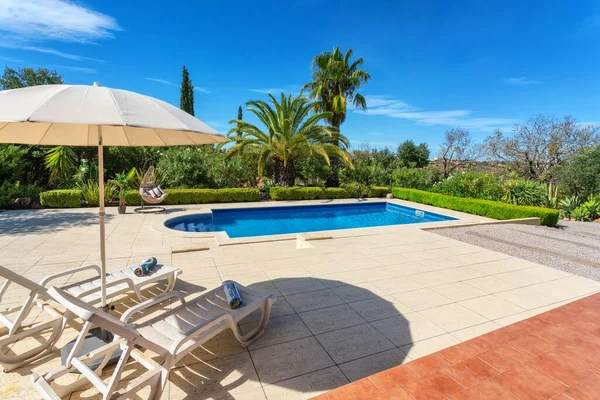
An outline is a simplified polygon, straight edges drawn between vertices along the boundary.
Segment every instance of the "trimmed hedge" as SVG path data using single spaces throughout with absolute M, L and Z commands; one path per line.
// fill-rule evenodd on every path
M 559 211 L 547 208 L 527 206 L 520 206 L 494 201 L 450 196 L 413 189 L 399 188 L 393 188 L 392 193 L 397 198 L 415 202 L 468 213 L 500 220 L 504 220 L 522 218 L 539 217 L 541 225 L 554 226 L 558 222 L 559 216 Z
M 390 189 L 391 188 L 387 187 L 374 186 L 369 188 L 369 197 L 386 197 L 387 194 L 390 193 Z
M 260 201 L 260 193 L 258 189 L 235 188 L 228 188 L 226 189 L 165 189 L 164 191 L 169 194 L 162 204 L 167 205 L 194 204 L 230 202 L 239 202 Z M 139 191 L 126 191 L 125 198 L 126 205 L 133 206 L 139 206 L 141 202 Z
M 46 207 L 61 208 L 75 208 L 81 206 L 82 196 L 82 192 L 79 190 L 72 189 L 74 190 L 56 190 L 48 191 L 40 193 L 40 204 Z
M 347 191 L 342 188 L 303 187 L 271 187 L 269 190 L 269 195 L 272 200 L 303 200 L 326 199 L 333 199 L 350 198 L 351 196 Z

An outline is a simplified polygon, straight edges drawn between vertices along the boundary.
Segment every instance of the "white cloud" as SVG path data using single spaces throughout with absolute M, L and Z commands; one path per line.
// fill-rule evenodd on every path
M 278 97 L 281 93 L 290 94 L 290 93 L 296 96 L 301 92 L 302 86 L 295 84 L 291 84 L 284 87 L 259 88 L 247 89 L 251 92 L 266 94 L 271 94 Z
M 249 89 L 250 93 L 251 92 L 266 94 L 279 94 L 282 92 L 289 92 L 285 89 L 281 88 L 260 88 L 256 89 Z
M 103 63 L 107 61 L 98 59 L 86 57 L 70 53 L 64 52 L 50 48 L 46 48 L 34 46 L 25 46 L 21 48 L 22 50 L 31 51 L 58 56 L 64 58 L 76 61 L 93 61 Z M 16 48 L 11 46 L 0 46 L 1 47 L 7 47 Z
M 179 86 L 179 84 L 163 79 L 148 77 L 143 78 L 147 80 L 167 85 L 174 86 Z M 209 90 L 201 87 L 194 87 L 194 91 L 206 94 L 210 94 L 213 93 Z
M 58 69 L 64 69 L 76 72 L 78 72 L 90 74 L 94 74 L 97 72 L 96 69 L 90 68 L 72 66 L 54 65 L 51 67 Z
M 167 80 L 156 78 L 146 77 L 143 79 L 155 82 L 172 86 L 178 86 L 177 84 Z
M 0 56 L 0 60 L 1 60 L 9 62 L 20 63 L 24 62 L 25 61 L 21 59 L 17 59 L 10 57 Z
M 115 19 L 107 15 L 95 11 L 82 5 L 67 0 L 1 0 L 0 5 L 0 37 L 3 41 L 17 43 L 30 43 L 48 40 L 55 41 L 85 43 L 92 43 L 99 39 L 112 38 L 114 32 L 122 30 Z
M 410 120 L 421 125 L 439 125 L 459 127 L 470 129 L 488 130 L 512 125 L 516 120 L 502 118 L 472 117 L 472 111 L 463 109 L 455 110 L 429 111 L 420 109 L 400 100 L 396 100 L 386 96 L 366 96 L 368 110 L 353 109 L 355 113 L 367 115 L 381 115 L 389 117 Z
M 514 78 L 509 78 L 505 80 L 505 83 L 509 85 L 520 86 L 522 86 L 534 84 L 538 84 L 540 82 L 539 81 L 531 79 L 527 77 L 512 77 Z

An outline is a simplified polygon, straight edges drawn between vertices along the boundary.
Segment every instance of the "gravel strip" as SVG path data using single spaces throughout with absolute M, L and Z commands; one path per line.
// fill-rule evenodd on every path
M 600 281 L 600 224 L 569 221 L 560 221 L 556 227 L 551 227 L 511 224 L 489 225 L 442 229 L 430 231 L 444 236 L 520 258 L 534 262 L 577 275 Z M 520 247 L 519 245 L 538 248 L 558 254 L 550 254 L 544 251 L 536 250 Z M 515 245 L 503 243 L 507 241 L 515 243 Z

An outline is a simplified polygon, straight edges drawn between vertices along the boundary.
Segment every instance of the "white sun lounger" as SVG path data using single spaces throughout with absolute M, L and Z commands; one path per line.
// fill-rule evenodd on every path
M 64 314 L 52 307 L 48 300 L 53 300 L 48 293 L 48 286 L 57 279 L 79 272 L 91 270 L 96 273 L 94 277 L 63 286 L 61 289 L 89 304 L 95 304 L 101 300 L 100 291 L 100 268 L 94 264 L 71 269 L 45 277 L 39 284 L 28 279 L 0 265 L 0 278 L 4 278 L 5 282 L 0 288 L 0 305 L 10 285 L 15 284 L 29 290 L 28 296 L 23 305 L 0 309 L 0 331 L 3 325 L 9 332 L 0 333 L 0 364 L 4 367 L 4 371 L 9 371 L 28 362 L 43 356 L 52 350 L 52 346 L 59 338 L 71 316 L 68 312 Z M 171 291 L 175 285 L 177 277 L 183 271 L 178 268 L 158 264 L 149 274 L 138 278 L 134 273 L 136 266 L 132 266 L 106 274 L 107 288 L 107 297 L 113 297 L 130 292 L 134 292 L 140 302 L 145 300 L 141 294 L 141 289 L 145 286 L 164 279 L 168 280 L 166 292 Z M 5 352 L 4 349 L 21 339 L 38 334 L 51 329 L 50 336 L 45 340 L 41 341 L 39 345 L 21 354 L 16 355 L 11 352 Z M 52 319 L 23 328 L 23 323 L 35 305 L 49 315 Z
M 271 295 L 252 290 L 236 284 L 242 299 L 242 306 L 232 310 L 226 300 L 222 285 L 186 303 L 182 293 L 176 291 L 165 293 L 129 309 L 120 320 L 104 312 L 93 308 L 56 287 L 49 290 L 51 296 L 73 313 L 86 321 L 76 343 L 63 366 L 49 372 L 43 377 L 33 373 L 32 382 L 44 399 L 59 399 L 90 384 L 94 385 L 101 394 L 103 399 L 116 399 L 135 398 L 135 393 L 142 388 L 150 386 L 152 392 L 146 398 L 150 400 L 159 399 L 167 382 L 171 368 L 185 356 L 224 330 L 231 329 L 237 340 L 244 346 L 248 345 L 263 333 L 269 319 L 271 307 L 274 299 Z M 92 325 L 99 326 L 115 334 L 114 341 L 82 357 L 75 357 L 82 343 Z M 182 304 L 138 324 L 128 323 L 131 315 L 170 299 L 178 299 Z M 130 357 L 148 370 L 129 383 L 127 387 L 116 391 L 124 368 Z M 261 310 L 262 318 L 256 327 L 243 336 L 237 326 L 241 320 L 257 310 Z M 120 359 L 107 383 L 101 378 L 102 370 L 113 352 L 119 349 L 123 350 Z M 69 385 L 60 385 L 56 380 L 71 372 L 79 372 L 83 377 Z M 160 364 L 151 359 L 149 354 L 142 354 L 139 348 L 158 354 L 163 360 Z M 87 366 L 100 358 L 101 364 L 94 371 Z

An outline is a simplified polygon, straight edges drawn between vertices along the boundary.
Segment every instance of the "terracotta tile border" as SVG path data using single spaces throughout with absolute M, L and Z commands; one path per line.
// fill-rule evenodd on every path
M 410 362 L 359 380 L 314 398 L 321 400 L 348 399 L 356 400 L 371 399 L 405 400 L 416 399 L 541 399 L 591 399 L 600 398 L 600 293 L 598 293 L 516 323 Z

